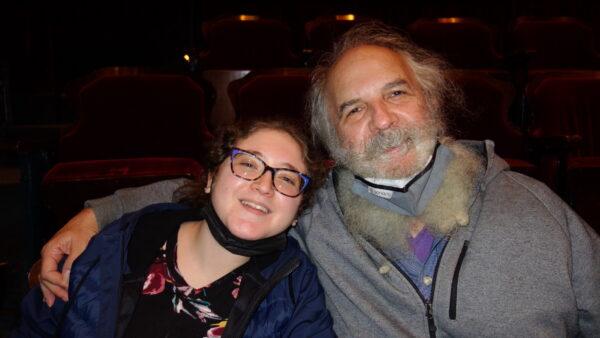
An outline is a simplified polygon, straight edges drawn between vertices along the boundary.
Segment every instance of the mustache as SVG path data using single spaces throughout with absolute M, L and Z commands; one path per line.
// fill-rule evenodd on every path
M 366 143 L 364 147 L 364 154 L 368 154 L 368 157 L 376 158 L 384 154 L 387 149 L 394 147 L 398 147 L 405 144 L 413 143 L 418 138 L 418 132 L 417 128 L 396 128 L 394 129 L 380 132 L 369 140 Z

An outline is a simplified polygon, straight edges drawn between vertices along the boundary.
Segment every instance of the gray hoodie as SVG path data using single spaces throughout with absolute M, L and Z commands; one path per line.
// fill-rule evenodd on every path
M 485 173 L 478 185 L 469 214 L 470 223 L 453 233 L 440 259 L 434 279 L 432 303 L 425 303 L 407 277 L 367 241 L 353 238 L 344 224 L 332 177 L 318 193 L 315 205 L 299 222 L 298 235 L 304 241 L 306 250 L 318 268 L 320 280 L 326 292 L 328 307 L 334 318 L 334 329 L 341 337 L 450 336 L 563 337 L 581 334 L 591 337 L 600 337 L 600 240 L 595 232 L 586 224 L 559 198 L 540 182 L 509 170 L 506 162 L 494 155 L 492 142 L 479 143 L 479 153 L 487 157 Z

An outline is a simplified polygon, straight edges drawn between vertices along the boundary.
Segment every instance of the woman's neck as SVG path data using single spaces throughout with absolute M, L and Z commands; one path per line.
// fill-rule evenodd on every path
M 195 288 L 203 287 L 219 279 L 225 275 L 249 261 L 249 257 L 234 254 L 225 249 L 215 240 L 210 231 L 206 222 L 203 220 L 195 222 L 186 222 L 182 224 L 178 232 L 177 249 L 177 265 L 181 275 L 189 285 Z

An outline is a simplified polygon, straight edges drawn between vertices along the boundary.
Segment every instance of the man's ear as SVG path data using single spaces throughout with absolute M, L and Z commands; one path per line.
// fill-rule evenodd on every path
M 209 172 L 207 178 L 206 187 L 205 185 L 204 191 L 206 194 L 210 194 L 212 185 L 213 177 L 213 176 L 212 172 Z

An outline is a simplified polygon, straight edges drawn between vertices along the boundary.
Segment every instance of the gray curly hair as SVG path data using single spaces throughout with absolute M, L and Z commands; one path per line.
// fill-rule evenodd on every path
M 372 45 L 388 48 L 404 56 L 407 63 L 414 73 L 415 78 L 425 100 L 424 104 L 431 117 L 437 119 L 441 127 L 438 133 L 439 137 L 445 136 L 446 121 L 443 107 L 454 107 L 462 104 L 462 96 L 460 90 L 446 77 L 446 70 L 450 67 L 445 61 L 436 55 L 416 45 L 404 34 L 389 26 L 377 21 L 372 21 L 357 25 L 343 35 L 333 47 L 333 51 L 323 56 L 312 73 L 311 87 L 307 99 L 307 110 L 310 114 L 310 123 L 313 134 L 327 149 L 335 160 L 341 158 L 342 146 L 327 109 L 326 87 L 328 74 L 333 65 L 349 50 L 364 45 Z

